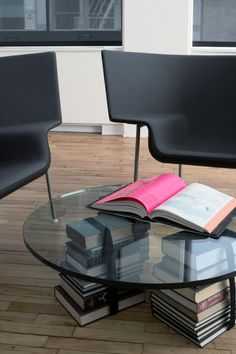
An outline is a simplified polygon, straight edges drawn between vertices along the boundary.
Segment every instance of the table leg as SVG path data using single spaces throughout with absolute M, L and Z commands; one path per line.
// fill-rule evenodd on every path
M 118 312 L 118 304 L 119 298 L 118 293 L 119 289 L 111 287 L 109 288 L 108 289 L 108 294 L 110 306 L 110 315 L 112 315 Z
M 230 315 L 230 319 L 228 327 L 228 331 L 229 330 L 235 326 L 235 283 L 234 276 L 229 278 L 230 296 L 230 309 L 231 307 Z

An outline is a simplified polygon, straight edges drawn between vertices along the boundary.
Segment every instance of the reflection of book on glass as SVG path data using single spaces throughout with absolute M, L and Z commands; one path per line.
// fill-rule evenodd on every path
M 126 213 L 135 215 L 141 218 L 147 218 L 156 221 L 165 219 L 196 231 L 210 233 L 218 235 L 224 230 L 229 221 L 229 217 L 236 206 L 236 199 L 226 194 L 205 185 L 198 183 L 192 183 L 186 187 L 182 178 L 172 174 L 165 174 L 145 180 L 141 180 L 134 182 L 91 204 L 90 207 L 100 210 L 111 212 Z
M 88 268 L 96 266 L 105 262 L 104 247 L 102 246 L 97 247 L 86 250 L 82 248 L 78 247 L 76 243 L 72 241 L 70 241 L 66 243 L 66 250 L 67 254 L 68 254 L 75 259 L 85 267 Z M 132 237 L 127 237 L 129 238 L 125 238 L 113 243 L 113 251 L 115 252 L 119 252 L 119 249 L 126 245 L 130 243 L 132 243 Z
M 99 247 L 90 249 L 86 251 L 76 246 L 76 245 L 72 240 L 66 243 L 67 248 L 66 249 L 66 254 L 71 256 L 75 260 L 80 263 L 83 267 L 88 268 L 92 268 L 102 264 L 106 263 L 107 255 L 103 247 Z M 125 252 L 125 256 L 133 254 L 139 252 L 143 259 L 148 257 L 149 247 L 149 240 L 147 236 L 141 239 L 131 243 L 130 237 L 123 240 L 120 240 L 124 242 L 114 242 L 112 251 L 109 249 L 109 255 L 112 253 L 115 258 L 119 257 L 123 257 Z
M 170 267 L 171 263 L 174 264 L 167 255 L 168 258 L 163 259 L 163 261 L 155 265 L 153 269 L 153 275 L 164 283 L 172 282 L 170 283 L 183 282 L 192 281 L 205 279 L 210 276 L 211 278 L 216 277 L 219 275 L 225 274 L 229 270 L 228 265 L 226 261 L 221 262 L 198 271 L 195 269 L 187 267 L 184 263 L 175 263 L 176 267 L 174 268 Z
M 228 260 L 227 259 L 227 250 L 228 248 L 232 249 L 236 256 L 236 233 L 232 231 L 227 229 L 223 234 L 221 238 L 217 240 L 214 240 L 210 238 L 207 239 L 194 234 L 183 232 L 179 232 L 162 238 L 162 250 L 163 254 L 168 256 L 174 259 L 178 262 L 198 271 L 198 272 L 207 268 L 207 267 L 214 266 Z
M 84 249 L 89 249 L 95 247 L 102 246 L 103 242 L 105 228 L 108 228 L 110 230 L 113 241 L 118 241 L 128 237 L 132 242 L 134 239 L 132 224 L 133 226 L 132 222 L 124 218 L 116 217 L 118 216 L 100 214 L 92 218 L 92 217 L 80 220 L 74 221 L 70 223 L 66 224 L 66 229 L 67 237 L 74 241 L 80 247 Z
M 114 248 L 118 248 L 122 247 L 123 242 L 127 243 L 143 238 L 147 236 L 150 225 L 148 222 L 138 221 L 107 214 L 101 213 L 93 217 L 89 217 L 84 219 L 73 221 L 67 224 L 66 225 L 66 229 L 67 237 L 72 240 L 74 244 L 82 250 L 86 251 L 88 256 L 93 256 L 101 251 L 103 247 L 104 238 L 105 230 L 107 229 L 110 231 Z
M 68 254 L 65 255 L 66 262 L 81 273 L 91 276 L 96 276 L 104 274 L 106 274 L 108 270 L 108 265 L 105 263 L 89 268 L 84 267 L 82 264 Z M 115 264 L 117 271 L 123 269 L 124 271 L 128 267 L 138 262 L 142 261 L 142 258 L 140 253 L 139 252 L 135 252 L 124 257 L 119 257 L 115 259 Z
M 203 268 L 199 269 L 189 267 L 184 263 L 179 262 L 167 256 L 164 256 L 162 262 L 158 263 L 165 269 L 163 270 L 167 272 L 177 279 L 183 279 L 183 281 L 191 281 L 198 280 L 211 277 L 215 277 L 231 271 L 232 270 L 229 266 L 228 260 L 221 261 L 210 266 Z M 233 262 L 236 262 L 236 257 L 234 257 Z

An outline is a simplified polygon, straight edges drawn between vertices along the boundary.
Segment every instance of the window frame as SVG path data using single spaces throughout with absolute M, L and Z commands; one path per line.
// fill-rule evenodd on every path
M 193 52 L 203 51 L 204 52 L 235 52 L 236 50 L 236 40 L 235 42 L 229 41 L 201 41 L 194 41 L 193 38 L 193 27 L 194 19 L 193 21 L 194 15 L 194 0 L 191 0 L 191 37 L 191 48 Z
M 49 30 L 49 24 L 50 22 L 48 13 L 49 9 L 49 0 L 46 0 L 46 17 L 47 25 L 45 30 L 8 30 L 0 30 L 0 47 L 32 47 L 45 46 L 57 47 L 65 46 L 63 47 L 97 46 L 122 46 L 123 10 L 123 0 L 121 0 L 121 29 L 119 30 L 56 30 Z

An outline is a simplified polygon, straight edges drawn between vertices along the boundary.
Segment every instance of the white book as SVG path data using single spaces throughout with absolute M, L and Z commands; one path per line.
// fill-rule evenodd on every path
M 229 217 L 236 207 L 236 199 L 211 187 L 198 183 L 193 183 L 186 186 L 182 178 L 172 174 L 165 174 L 147 179 L 142 179 L 125 186 L 109 195 L 91 204 L 90 207 L 100 210 L 107 211 L 114 213 L 126 213 L 135 215 L 141 218 L 146 218 L 147 220 L 158 221 L 165 220 L 199 232 L 206 233 L 219 236 L 225 228 L 229 221 Z

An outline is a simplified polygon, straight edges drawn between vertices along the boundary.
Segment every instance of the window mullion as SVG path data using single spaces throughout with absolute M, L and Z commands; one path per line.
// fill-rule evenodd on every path
M 51 28 L 51 24 L 50 13 L 50 0 L 46 0 L 46 31 L 50 32 Z

